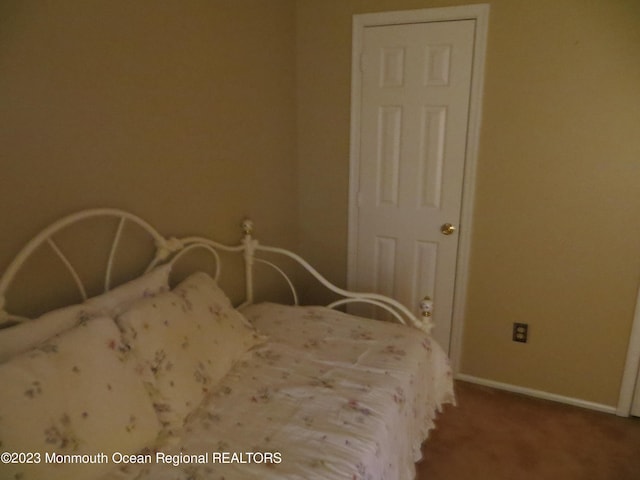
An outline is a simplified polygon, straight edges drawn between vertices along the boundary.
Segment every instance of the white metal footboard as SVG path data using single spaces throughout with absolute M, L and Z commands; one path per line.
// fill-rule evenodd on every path
M 252 265 L 256 262 L 267 264 L 280 273 L 285 279 L 291 290 L 295 304 L 298 305 L 298 296 L 293 283 L 284 271 L 274 264 L 256 257 L 257 252 L 275 253 L 289 258 L 295 261 L 307 271 L 326 288 L 343 298 L 330 303 L 326 307 L 333 308 L 351 303 L 365 303 L 373 305 L 387 311 L 396 320 L 400 323 L 413 326 L 429 333 L 432 328 L 431 316 L 432 308 L 432 302 L 427 299 L 421 303 L 422 318 L 418 318 L 405 306 L 394 299 L 381 294 L 371 293 L 352 292 L 341 288 L 330 282 L 305 260 L 297 254 L 285 249 L 260 245 L 258 241 L 252 237 L 253 222 L 247 219 L 243 222 L 245 254 L 247 271 L 247 297 L 246 304 L 253 303 L 253 280 Z

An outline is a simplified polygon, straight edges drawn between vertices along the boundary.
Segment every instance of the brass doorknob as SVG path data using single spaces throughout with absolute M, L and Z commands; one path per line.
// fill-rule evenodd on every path
M 446 223 L 441 226 L 440 231 L 445 235 L 449 235 L 453 234 L 456 230 L 455 226 L 449 223 Z

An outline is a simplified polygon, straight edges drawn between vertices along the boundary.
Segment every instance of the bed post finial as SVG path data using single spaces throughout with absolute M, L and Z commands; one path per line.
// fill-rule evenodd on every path
M 433 308 L 433 303 L 432 299 L 428 296 L 425 296 L 420 302 L 419 307 L 421 314 L 421 315 L 424 319 L 428 319 L 432 316 Z
M 254 225 L 252 220 L 248 218 L 245 218 L 242 223 L 242 228 L 245 235 L 249 236 L 253 233 L 253 229 Z

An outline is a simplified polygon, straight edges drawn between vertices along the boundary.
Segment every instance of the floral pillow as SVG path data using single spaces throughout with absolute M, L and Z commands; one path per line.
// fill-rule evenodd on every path
M 2 478 L 17 479 L 45 480 L 80 478 L 87 479 L 97 478 L 112 467 L 111 454 L 115 452 L 134 453 L 153 443 L 160 430 L 160 425 L 142 381 L 126 348 L 122 342 L 120 333 L 112 318 L 98 317 L 89 320 L 51 339 L 36 349 L 14 357 L 0 367 L 0 450 L 10 452 L 31 452 L 37 454 L 40 462 L 30 464 L 8 463 L 2 465 Z M 109 461 L 94 463 L 51 463 L 46 461 L 46 455 L 54 453 L 64 455 L 95 455 L 103 453 L 109 457 Z
M 114 316 L 139 299 L 152 296 L 169 290 L 170 265 L 162 265 L 135 279 L 117 287 L 105 293 L 87 300 L 84 304 L 74 305 L 51 311 L 34 320 L 22 319 L 19 324 L 0 329 L 0 363 L 15 355 L 28 351 L 48 339 L 76 325 L 82 320 L 86 320 L 91 317 L 100 315 L 104 312 Z
M 196 273 L 187 278 L 172 291 L 139 302 L 118 317 L 117 321 L 133 354 L 138 357 L 148 374 L 148 383 L 158 415 L 164 425 L 170 430 L 181 426 L 185 418 L 246 351 L 263 340 L 240 313 L 233 308 L 229 300 L 213 279 L 205 273 Z

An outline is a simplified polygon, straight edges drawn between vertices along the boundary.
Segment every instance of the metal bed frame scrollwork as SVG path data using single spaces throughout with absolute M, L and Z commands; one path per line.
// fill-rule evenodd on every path
M 318 282 L 341 298 L 326 306 L 332 308 L 358 302 L 368 303 L 384 310 L 400 323 L 413 326 L 428 333 L 432 327 L 431 317 L 432 305 L 428 298 L 420 304 L 421 316 L 416 316 L 405 306 L 396 300 L 380 294 L 352 292 L 341 288 L 330 282 L 300 256 L 288 250 L 260 244 L 253 236 L 253 222 L 246 218 L 242 223 L 243 236 L 239 245 L 226 245 L 203 237 L 193 236 L 180 238 L 163 236 L 150 224 L 134 214 L 114 208 L 98 208 L 80 211 L 62 218 L 45 228 L 24 246 L 9 265 L 0 279 L 0 319 L 9 315 L 5 309 L 7 293 L 15 276 L 30 256 L 46 243 L 61 261 L 73 279 L 83 300 L 88 299 L 85 286 L 76 270 L 53 237 L 62 230 L 85 220 L 101 217 L 115 217 L 117 221 L 117 228 L 112 241 L 105 271 L 104 284 L 104 292 L 111 290 L 113 266 L 126 222 L 130 222 L 142 228 L 153 240 L 155 247 L 155 254 L 146 268 L 145 273 L 162 264 L 175 262 L 184 255 L 194 249 L 205 249 L 215 258 L 215 271 L 213 278 L 218 281 L 221 270 L 221 259 L 219 252 L 237 253 L 243 255 L 245 271 L 245 300 L 239 307 L 247 306 L 254 302 L 254 263 L 264 264 L 272 268 L 284 278 L 292 294 L 294 304 L 299 305 L 299 296 L 293 283 L 284 270 L 274 263 L 258 256 L 260 252 L 280 255 L 293 260 L 311 274 Z

